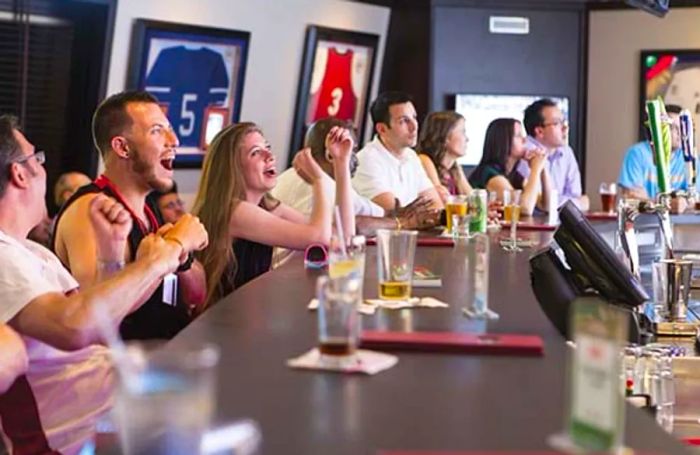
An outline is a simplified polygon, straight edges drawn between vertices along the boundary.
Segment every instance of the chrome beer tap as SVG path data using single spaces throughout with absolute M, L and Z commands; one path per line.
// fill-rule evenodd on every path
M 618 205 L 618 236 L 632 273 L 639 279 L 640 274 L 639 251 L 634 224 L 637 218 L 641 213 L 655 214 L 662 232 L 664 245 L 662 259 L 673 259 L 673 233 L 670 216 L 671 197 L 687 197 L 685 193 L 659 193 L 655 202 L 632 199 L 621 200 Z

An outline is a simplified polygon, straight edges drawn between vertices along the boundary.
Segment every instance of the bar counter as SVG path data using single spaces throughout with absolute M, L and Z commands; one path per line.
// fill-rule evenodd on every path
M 288 369 L 285 360 L 299 355 L 316 345 L 316 313 L 305 308 L 314 294 L 315 280 L 322 272 L 305 270 L 300 253 L 281 267 L 252 281 L 217 303 L 179 335 L 179 339 L 208 340 L 221 346 L 222 355 L 219 367 L 218 421 L 252 418 L 260 424 L 263 435 L 262 454 L 375 454 L 380 450 L 471 451 L 551 451 L 545 439 L 564 428 L 567 351 L 566 343 L 542 313 L 529 284 L 528 258 L 538 247 L 515 253 L 504 252 L 497 242 L 507 234 L 506 230 L 491 234 L 489 306 L 502 316 L 496 322 L 470 321 L 461 314 L 466 304 L 463 280 L 466 246 L 418 246 L 415 264 L 426 266 L 442 276 L 443 288 L 414 288 L 414 295 L 435 297 L 451 305 L 448 309 L 378 310 L 374 316 L 362 316 L 364 328 L 410 331 L 444 331 L 535 334 L 544 339 L 543 357 L 494 356 L 438 353 L 394 352 L 400 359 L 396 366 L 375 376 L 346 375 Z M 690 453 L 687 447 L 659 427 L 649 415 L 627 407 L 625 444 L 648 453 Z M 371 299 L 377 295 L 375 247 L 368 247 L 364 296 Z M 541 246 L 551 240 L 552 232 L 519 232 L 519 237 L 533 239 Z

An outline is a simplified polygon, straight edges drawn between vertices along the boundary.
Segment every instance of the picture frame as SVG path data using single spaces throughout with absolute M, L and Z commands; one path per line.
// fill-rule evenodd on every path
M 174 164 L 176 168 L 200 168 L 208 145 L 218 131 L 230 124 L 239 121 L 250 37 L 250 32 L 138 19 L 134 23 L 127 86 L 131 89 L 144 90 L 157 97 L 180 142 Z
M 376 56 L 379 39 L 379 35 L 309 25 L 306 34 L 290 147 L 289 160 L 290 165 L 294 155 L 303 145 L 304 137 L 309 126 L 319 119 L 331 116 L 352 122 L 359 142 L 363 138 L 367 119 L 369 102 L 376 63 Z
M 639 118 L 639 133 L 642 140 L 646 139 L 646 126 L 645 101 L 651 99 L 656 99 L 660 95 L 666 104 L 675 104 L 692 112 L 694 124 L 698 125 L 700 121 L 700 49 L 674 49 L 670 50 L 641 50 L 639 97 L 640 101 Z M 698 139 L 696 134 L 696 148 Z

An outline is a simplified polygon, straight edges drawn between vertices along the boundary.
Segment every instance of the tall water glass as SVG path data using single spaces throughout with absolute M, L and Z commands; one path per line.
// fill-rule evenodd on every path
M 411 287 L 417 236 L 417 231 L 391 230 L 377 230 L 377 261 L 378 283 L 379 288 L 378 292 L 380 299 L 389 300 L 407 300 L 411 295 Z

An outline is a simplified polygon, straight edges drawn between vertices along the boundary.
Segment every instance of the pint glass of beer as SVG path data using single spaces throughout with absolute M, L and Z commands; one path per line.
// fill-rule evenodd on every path
M 453 232 L 452 222 L 453 218 L 453 215 L 457 215 L 466 216 L 467 212 L 467 197 L 460 195 L 453 195 L 449 196 L 445 205 L 446 217 L 446 226 L 449 233 Z
M 389 300 L 407 300 L 411 295 L 411 290 L 413 269 L 417 237 L 417 231 L 391 230 L 381 230 L 377 231 L 377 249 L 378 293 L 380 299 Z
M 615 213 L 616 183 L 600 183 L 599 191 L 601 198 L 602 211 L 608 213 Z

